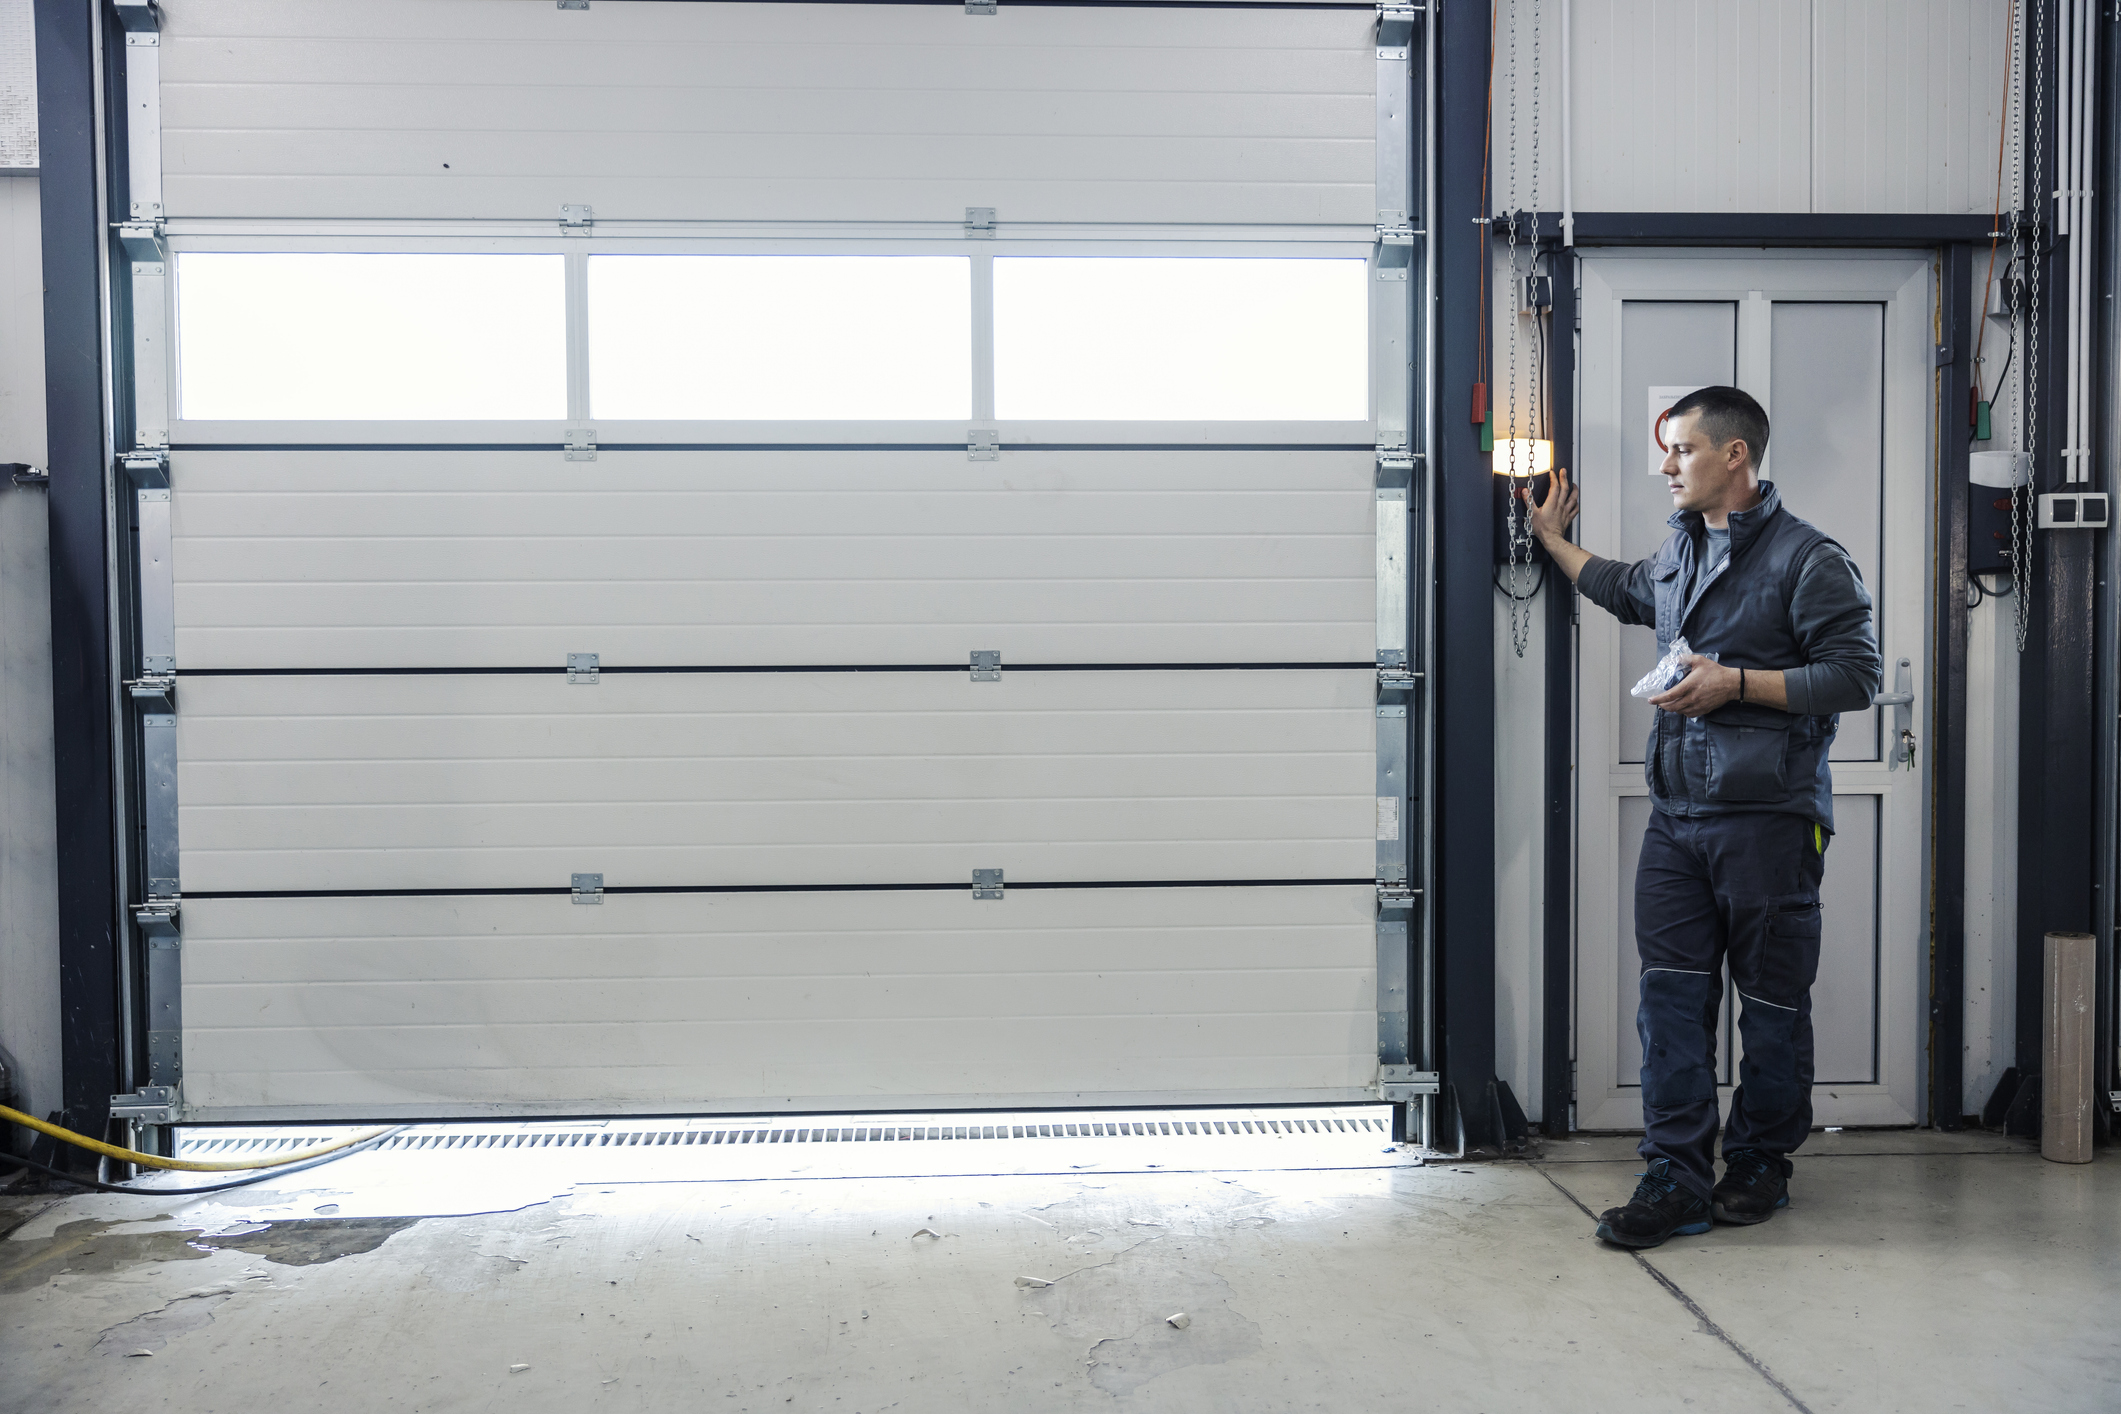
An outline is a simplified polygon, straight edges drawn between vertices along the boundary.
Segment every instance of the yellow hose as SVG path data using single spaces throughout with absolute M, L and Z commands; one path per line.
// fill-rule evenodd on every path
M 278 1167 L 325 1155 L 381 1136 L 397 1126 L 380 1126 L 328 1143 L 269 1158 L 249 1161 L 205 1161 L 183 1160 L 152 1155 L 95 1140 L 5 1106 L 0 1106 L 0 1118 L 22 1125 L 81 1148 L 139 1166 L 161 1169 L 200 1172 L 246 1171 Z

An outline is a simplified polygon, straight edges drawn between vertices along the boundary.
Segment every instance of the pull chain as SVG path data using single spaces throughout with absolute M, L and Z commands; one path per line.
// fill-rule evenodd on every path
M 2032 102 L 2021 110 L 2021 124 L 2030 119 L 2032 144 L 2030 170 L 2021 175 L 2016 205 L 2030 214 L 2030 249 L 2021 257 L 2019 213 L 2014 211 L 2011 229 L 2014 259 L 2025 258 L 2016 288 L 2022 292 L 2025 315 L 2021 369 L 2023 448 L 2028 457 L 2028 473 L 2022 485 L 2015 479 L 2011 492 L 2011 563 L 2015 589 L 2015 643 L 2022 654 L 2028 641 L 2033 560 L 2033 501 L 2036 491 L 2041 355 L 2040 339 L 2042 243 L 2045 204 L 2043 199 L 2025 200 L 2027 181 L 2036 186 L 2043 183 L 2046 85 L 2045 78 L 2046 0 L 2033 0 Z M 2018 330 L 2018 296 L 2013 294 L 2013 336 Z
M 1536 420 L 1520 421 L 1518 329 L 1527 308 L 1525 274 L 1518 263 L 1521 198 L 1517 177 L 1517 98 L 1520 85 L 1517 52 L 1517 16 L 1513 7 L 1510 41 L 1510 105 L 1507 117 L 1509 164 L 1508 264 L 1510 280 L 1508 343 L 1507 499 L 1505 508 L 1508 560 L 1504 590 L 1510 601 L 1511 643 L 1516 656 L 1523 659 L 1528 649 L 1538 584 L 1529 504 L 1518 493 L 1530 490 L 1537 465 L 1533 439 L 1526 434 L 1529 425 L 1536 431 Z M 1539 155 L 1538 144 L 1540 26 L 1542 18 L 1539 0 L 1530 0 L 1532 65 L 1529 99 L 1531 131 L 1530 170 L 1533 209 L 1530 224 L 1532 266 L 1536 272 L 1537 255 Z

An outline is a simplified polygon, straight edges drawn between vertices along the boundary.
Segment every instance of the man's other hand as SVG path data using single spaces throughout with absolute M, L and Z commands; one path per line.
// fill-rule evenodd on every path
M 1521 492 L 1528 504 L 1532 531 L 1551 551 L 1558 542 L 1565 542 L 1568 528 L 1578 516 L 1580 495 L 1571 482 L 1566 468 L 1556 467 L 1552 475 L 1546 500 L 1534 503 L 1529 486 Z
M 1654 707 L 1690 718 L 1701 717 L 1737 698 L 1741 676 L 1737 669 L 1722 666 L 1709 658 L 1696 654 L 1685 659 L 1689 671 L 1686 677 L 1673 687 L 1646 700 Z

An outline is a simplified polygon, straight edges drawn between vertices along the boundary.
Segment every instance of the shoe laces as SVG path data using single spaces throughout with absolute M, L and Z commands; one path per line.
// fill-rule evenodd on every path
M 1764 1180 L 1774 1167 L 1774 1163 L 1758 1150 L 1741 1149 L 1725 1154 L 1726 1181 L 1736 1180 L 1739 1185 L 1749 1189 Z
M 1640 1180 L 1631 1203 L 1653 1206 L 1670 1196 L 1680 1185 L 1677 1179 L 1669 1175 L 1662 1164 L 1636 1175 Z

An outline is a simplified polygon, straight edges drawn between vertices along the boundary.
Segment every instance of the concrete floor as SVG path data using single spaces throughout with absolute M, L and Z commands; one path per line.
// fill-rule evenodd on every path
M 1766 1225 L 1679 1240 L 1641 1258 L 1597 1244 L 1586 1213 L 1626 1198 L 1638 1166 L 1627 1140 L 1550 1143 L 1538 1159 L 1473 1164 L 1342 1150 L 1307 1168 L 1245 1148 L 1162 1154 L 1116 1150 L 1045 1173 L 1020 1161 L 937 1177 L 857 1176 L 825 1166 L 750 1177 L 664 1156 L 662 1170 L 571 1174 L 497 1156 L 445 1180 L 373 1167 L 374 1154 L 210 1202 L 99 1196 L 0 1198 L 0 1400 L 9 1410 L 371 1410 L 1078 1411 L 1830 1411 L 2084 1411 L 2121 1409 L 2121 1166 L 2062 1167 L 1997 1137 L 1857 1131 L 1816 1137 L 1799 1160 L 1791 1209 Z M 932 1145 L 918 1157 L 968 1168 L 965 1146 Z

